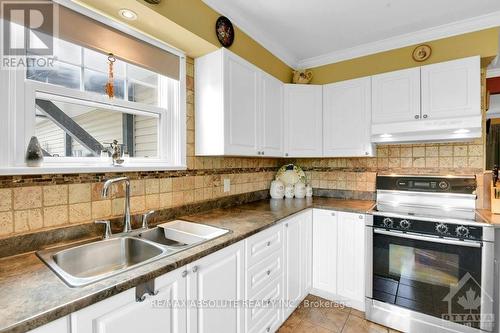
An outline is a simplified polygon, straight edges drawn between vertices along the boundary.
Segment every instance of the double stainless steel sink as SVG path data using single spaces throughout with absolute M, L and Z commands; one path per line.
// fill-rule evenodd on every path
M 151 229 L 140 229 L 127 233 L 117 234 L 111 238 L 76 246 L 68 246 L 38 251 L 37 255 L 67 284 L 71 287 L 79 287 L 91 284 L 112 276 L 184 250 L 226 234 L 230 230 L 179 220 L 163 224 Z

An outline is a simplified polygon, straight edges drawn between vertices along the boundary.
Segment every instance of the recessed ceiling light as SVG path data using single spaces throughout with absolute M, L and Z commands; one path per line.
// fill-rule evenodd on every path
M 457 130 L 456 130 L 452 133 L 457 134 L 463 134 L 468 133 L 471 131 L 467 129 L 459 129 Z
M 384 133 L 386 134 L 381 134 L 380 137 L 383 138 L 391 138 L 392 136 L 392 134 L 390 134 Z
M 120 9 L 119 11 L 119 15 L 124 18 L 128 20 L 135 20 L 137 19 L 137 15 L 134 11 L 127 9 Z

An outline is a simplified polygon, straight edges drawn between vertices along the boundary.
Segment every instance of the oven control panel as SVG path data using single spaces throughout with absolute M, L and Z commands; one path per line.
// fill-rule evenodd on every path
M 404 232 L 409 232 L 426 234 L 450 238 L 477 240 L 482 240 L 483 232 L 482 227 L 478 226 L 464 225 L 449 223 L 436 222 L 417 220 L 406 218 L 398 218 L 375 215 L 373 221 L 373 226 L 379 228 L 398 230 Z
M 420 176 L 398 175 L 378 175 L 377 178 L 376 183 L 377 190 L 406 191 L 440 193 L 451 193 L 474 194 L 476 189 L 476 180 L 474 176 L 455 177 L 433 176 Z

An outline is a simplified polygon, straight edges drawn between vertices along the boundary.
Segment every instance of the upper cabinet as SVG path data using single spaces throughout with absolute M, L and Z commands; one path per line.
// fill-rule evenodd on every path
M 373 107 L 373 112 L 372 123 L 387 123 L 407 121 L 420 118 L 420 68 L 417 67 L 393 72 L 376 75 L 372 77 Z
M 240 57 L 225 49 L 221 48 L 217 51 L 196 59 L 195 66 L 195 104 L 196 137 L 195 142 L 196 155 L 206 156 L 211 155 L 262 156 L 283 156 L 283 115 L 282 94 L 283 84 Z
M 481 101 L 480 56 L 466 58 L 372 76 L 372 93 L 373 105 L 371 134 L 372 142 L 402 142 L 458 140 L 481 137 Z
M 421 97 L 422 117 L 425 119 L 434 119 L 455 117 L 481 115 L 480 68 L 480 57 L 472 57 L 425 66 L 421 67 Z
M 321 157 L 323 141 L 322 134 L 323 111 L 322 102 L 322 85 L 317 85 L 285 84 L 285 92 L 284 103 L 285 111 L 285 157 Z
M 323 87 L 323 157 L 373 156 L 373 148 L 370 139 L 371 99 L 371 77 L 367 77 L 325 85 Z

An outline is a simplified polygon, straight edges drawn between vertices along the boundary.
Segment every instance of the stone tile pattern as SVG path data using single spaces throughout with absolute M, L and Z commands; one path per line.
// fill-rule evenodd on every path
M 344 306 L 309 294 L 306 298 L 278 330 L 278 333 L 373 333 L 396 333 L 399 332 L 371 322 L 364 319 L 364 313 Z
M 226 196 L 268 189 L 278 167 L 288 161 L 282 159 L 262 158 L 196 157 L 194 145 L 194 61 L 188 57 L 186 66 L 187 104 L 187 171 L 141 172 L 125 173 L 132 181 L 132 213 L 139 213 L 152 209 L 164 209 L 211 200 Z M 7 176 L 0 177 L 0 237 L 4 237 L 46 229 L 91 222 L 96 219 L 115 218 L 123 213 L 123 188 L 116 189 L 110 199 L 102 200 L 100 193 L 102 180 L 124 173 L 91 174 Z M 375 191 L 375 172 L 424 173 L 462 173 L 483 174 L 483 150 L 482 139 L 471 143 L 420 145 L 400 145 L 378 146 L 376 158 L 362 158 L 301 159 L 291 160 L 304 168 L 308 179 L 316 189 L 348 190 L 341 193 L 361 192 L 360 199 Z M 223 178 L 231 179 L 231 192 L 223 193 Z M 478 201 L 478 208 L 482 208 L 482 202 Z

